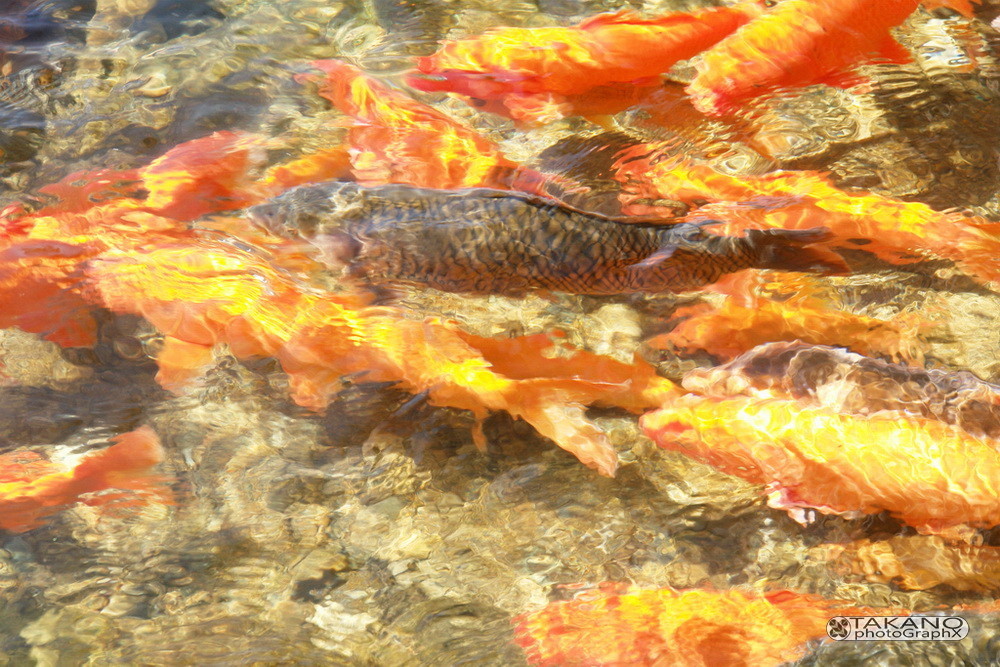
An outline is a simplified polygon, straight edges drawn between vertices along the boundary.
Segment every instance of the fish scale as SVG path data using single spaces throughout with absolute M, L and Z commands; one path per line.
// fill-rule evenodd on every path
M 570 208 L 552 200 L 506 191 L 479 189 L 452 191 L 423 189 L 400 185 L 365 187 L 352 183 L 332 182 L 299 188 L 249 211 L 251 221 L 281 235 L 305 239 L 326 251 L 324 257 L 332 265 L 345 269 L 349 276 L 375 283 L 409 283 L 459 293 L 519 295 L 532 288 L 583 294 L 606 295 L 635 292 L 686 291 L 715 281 L 725 274 L 748 268 L 776 268 L 833 273 L 846 269 L 838 256 L 810 246 L 829 237 L 824 229 L 751 231 L 744 238 L 712 235 L 691 224 L 631 224 Z

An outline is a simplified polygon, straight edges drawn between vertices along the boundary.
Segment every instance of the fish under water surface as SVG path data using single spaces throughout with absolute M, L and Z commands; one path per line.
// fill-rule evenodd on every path
M 745 237 L 715 236 L 692 224 L 632 224 L 572 209 L 541 197 L 488 189 L 442 191 L 395 185 L 364 187 L 348 182 L 332 182 L 295 189 L 271 202 L 249 209 L 251 221 L 283 236 L 302 237 L 320 249 L 326 264 L 345 268 L 349 276 L 377 283 L 412 283 L 451 292 L 518 296 L 533 288 L 594 295 L 666 291 L 681 292 L 715 282 L 724 275 L 749 268 L 775 268 L 831 274 L 847 271 L 839 256 L 816 245 L 830 237 L 826 229 L 748 231 Z
M 411 665 L 671 665 L 999 664 L 1000 636 L 1000 123 L 1000 0 L 665 0 L 0 0 L 0 665 L 112 664 Z M 969 633 L 959 641 L 842 640 L 844 615 L 887 631 L 957 627 Z

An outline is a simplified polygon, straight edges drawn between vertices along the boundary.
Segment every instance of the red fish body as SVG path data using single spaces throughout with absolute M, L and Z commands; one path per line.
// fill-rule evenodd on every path
M 408 77 L 408 84 L 423 91 L 445 91 L 467 96 L 480 108 L 528 123 L 544 122 L 575 113 L 614 113 L 637 102 L 637 89 L 656 87 L 659 76 L 681 60 L 689 59 L 729 34 L 762 10 L 758 2 L 750 2 L 728 8 L 715 8 L 693 13 L 675 13 L 654 19 L 643 19 L 630 12 L 599 15 L 572 27 L 532 28 L 499 28 L 479 36 L 448 42 L 435 54 L 417 60 L 418 72 Z M 599 88 L 602 100 L 592 93 Z
M 732 113 L 753 99 L 766 94 L 823 83 L 849 88 L 863 81 L 859 77 L 850 75 L 850 69 L 867 62 L 910 62 L 911 56 L 890 34 L 889 29 L 902 23 L 918 6 L 920 0 L 786 0 L 769 12 L 746 25 L 705 53 L 698 65 L 698 75 L 688 88 L 697 109 L 716 116 Z
M 158 486 L 158 480 L 147 475 L 148 469 L 163 461 L 163 450 L 155 433 L 147 426 L 112 439 L 117 443 L 103 450 L 88 455 L 72 469 L 66 470 L 44 459 L 35 452 L 13 452 L 0 457 L 0 529 L 15 532 L 22 532 L 40 526 L 46 517 L 69 505 L 79 501 L 83 495 L 114 488 L 153 492 L 161 498 L 166 499 L 166 492 Z

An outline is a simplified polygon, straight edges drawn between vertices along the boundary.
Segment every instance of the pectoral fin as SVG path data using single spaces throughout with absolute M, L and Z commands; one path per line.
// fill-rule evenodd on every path
M 360 253 L 363 245 L 356 238 L 344 232 L 334 232 L 326 234 L 321 234 L 314 237 L 311 242 L 320 252 L 320 260 L 329 266 L 336 267 L 348 266 Z
M 678 248 L 677 246 L 672 244 L 664 246 L 641 261 L 628 267 L 632 271 L 645 271 L 656 267 L 668 260 L 674 255 Z

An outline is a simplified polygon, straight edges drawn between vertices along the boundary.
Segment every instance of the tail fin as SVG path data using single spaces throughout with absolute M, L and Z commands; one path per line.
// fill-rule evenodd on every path
M 850 269 L 842 257 L 834 251 L 816 244 L 831 240 L 835 235 L 825 226 L 801 230 L 782 229 L 752 230 L 746 231 L 746 237 L 751 246 L 758 254 L 756 268 L 761 268 L 816 273 L 827 275 L 841 275 L 850 273 Z
M 164 454 L 159 440 L 154 431 L 148 426 L 144 426 L 113 438 L 114 445 L 86 457 L 74 470 L 74 478 L 78 480 L 88 479 L 101 481 L 108 486 L 119 476 L 131 473 L 142 473 L 163 460 Z
M 163 450 L 155 433 L 147 426 L 114 438 L 117 444 L 85 457 L 71 472 L 49 472 L 42 474 L 7 497 L 0 497 L 0 529 L 15 532 L 22 532 L 39 526 L 51 515 L 72 504 L 82 501 L 90 505 L 106 505 L 113 502 L 124 508 L 152 501 L 172 505 L 173 497 L 164 477 L 150 474 L 149 469 L 163 460 Z M 90 498 L 81 498 L 85 494 L 97 494 Z

